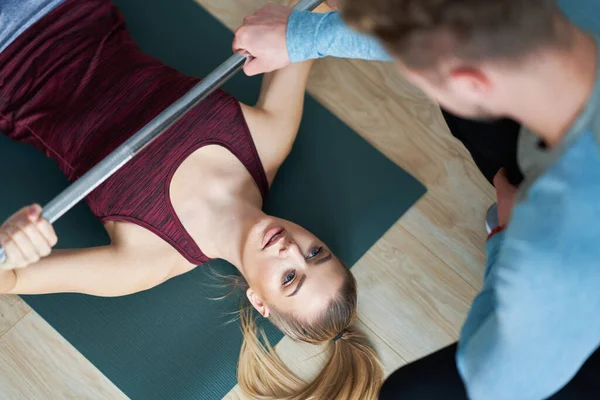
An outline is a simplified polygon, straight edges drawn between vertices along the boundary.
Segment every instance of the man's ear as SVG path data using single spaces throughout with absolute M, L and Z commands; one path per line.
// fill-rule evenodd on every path
M 482 70 L 470 67 L 460 67 L 453 70 L 450 74 L 448 81 L 448 85 L 450 90 L 461 98 L 469 100 L 472 104 L 479 104 L 484 103 L 486 99 L 492 91 L 492 83 Z
M 250 302 L 255 309 L 265 318 L 269 318 L 270 314 L 270 310 L 269 309 L 263 302 L 253 289 L 249 288 L 248 288 L 246 292 L 247 297 Z

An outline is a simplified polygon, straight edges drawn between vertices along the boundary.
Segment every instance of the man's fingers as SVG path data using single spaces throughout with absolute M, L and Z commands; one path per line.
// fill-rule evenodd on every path
M 243 44 L 246 38 L 246 30 L 245 26 L 242 26 L 235 31 L 234 39 L 232 45 L 232 49 L 234 53 L 237 53 L 239 50 L 244 48 Z
M 271 71 L 267 69 L 266 70 L 264 65 L 259 61 L 261 60 L 251 59 L 244 67 L 244 73 L 249 76 L 254 76 L 263 73 L 271 72 Z
M 251 25 L 258 19 L 257 17 L 258 15 L 256 14 L 252 14 L 254 15 L 251 15 L 244 17 L 242 26 L 247 26 Z
M 232 49 L 234 53 L 240 53 L 244 52 L 250 54 L 251 50 L 252 51 L 257 49 L 253 48 L 254 41 L 251 34 L 250 29 L 245 26 L 242 26 L 236 30 L 233 43 L 232 44 Z
M 339 8 L 339 0 L 327 0 L 326 3 L 331 9 L 336 10 Z
M 268 3 L 263 7 L 256 11 L 253 15 L 258 16 L 263 16 L 267 14 L 271 14 L 273 10 L 275 10 L 278 8 L 282 8 L 287 7 L 282 5 L 272 3 Z
M 502 186 L 503 185 L 504 185 L 507 180 L 505 170 L 504 168 L 501 168 L 494 177 L 493 182 L 495 186 L 498 185 Z
M 506 171 L 503 167 L 495 176 L 493 182 L 496 189 L 497 193 L 501 193 L 516 192 L 517 188 L 511 184 L 506 175 Z

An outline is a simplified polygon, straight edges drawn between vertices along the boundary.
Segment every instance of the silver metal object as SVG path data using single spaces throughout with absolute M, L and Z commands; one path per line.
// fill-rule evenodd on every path
M 114 151 L 67 188 L 51 201 L 43 209 L 42 216 L 52 224 L 91 192 L 164 132 L 190 110 L 194 107 L 241 70 L 247 60 L 246 56 L 235 54 L 225 61 L 182 97 L 162 112 Z M 312 11 L 325 0 L 301 0 L 294 8 L 298 10 Z M 4 250 L 0 245 L 0 265 L 6 261 L 6 255 Z

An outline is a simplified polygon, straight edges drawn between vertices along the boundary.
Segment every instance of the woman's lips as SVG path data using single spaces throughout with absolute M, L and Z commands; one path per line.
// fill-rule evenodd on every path
M 268 229 L 263 238 L 263 249 L 267 249 L 266 248 L 271 246 L 276 243 L 281 239 L 284 237 L 284 229 L 280 227 L 275 227 L 270 229 Z

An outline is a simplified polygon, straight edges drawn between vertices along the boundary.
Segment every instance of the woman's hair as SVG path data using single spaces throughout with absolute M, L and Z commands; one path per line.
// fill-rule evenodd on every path
M 262 399 L 286 399 L 343 400 L 352 399 L 369 400 L 376 399 L 383 379 L 383 373 L 375 352 L 369 345 L 366 337 L 352 325 L 357 316 L 357 283 L 348 269 L 342 286 L 336 298 L 332 300 L 324 312 L 309 323 L 300 320 L 293 315 L 281 313 L 271 307 L 270 321 L 293 340 L 314 344 L 328 343 L 326 351 L 331 354 L 324 367 L 315 379 L 310 382 L 305 382 L 299 378 L 281 361 L 268 341 L 264 332 L 257 329 L 251 306 L 241 310 L 241 324 L 244 338 L 238 365 L 238 381 L 242 389 L 253 398 Z

